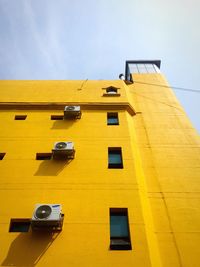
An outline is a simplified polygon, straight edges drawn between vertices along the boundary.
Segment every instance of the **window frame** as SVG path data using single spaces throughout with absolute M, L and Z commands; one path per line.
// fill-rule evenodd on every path
M 109 210 L 110 228 L 110 250 L 132 250 L 131 240 L 130 235 L 129 221 L 128 214 L 128 209 L 126 208 L 110 208 Z M 126 226 L 127 235 L 124 235 L 124 236 L 120 234 L 117 236 L 116 235 L 112 236 L 112 216 L 125 216 Z M 121 226 L 123 227 L 122 224 Z
M 121 147 L 108 147 L 108 168 L 111 169 L 123 169 L 123 164 L 122 149 Z M 116 163 L 111 162 L 111 158 L 110 155 L 116 155 L 120 156 L 120 162 Z
M 106 91 L 103 93 L 103 96 L 111 97 L 115 96 L 113 97 L 117 96 L 120 96 L 119 90 L 121 89 L 114 86 L 110 86 L 102 89 Z
M 31 222 L 30 218 L 11 218 L 9 228 L 9 232 L 20 232 L 25 233 L 29 232 L 31 224 Z M 22 229 L 20 231 L 19 227 L 20 229 L 20 223 L 22 228 L 24 227 L 25 227 L 24 230 Z
M 119 125 L 119 119 L 118 112 L 107 112 L 107 125 L 111 126 L 115 125 Z M 114 119 L 116 119 L 116 122 L 112 123 L 112 122 L 108 120 L 113 118 Z

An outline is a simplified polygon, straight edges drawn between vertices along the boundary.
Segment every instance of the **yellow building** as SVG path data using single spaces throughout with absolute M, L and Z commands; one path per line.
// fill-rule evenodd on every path
M 125 80 L 87 81 L 0 81 L 0 121 L 1 125 L 0 138 L 0 262 L 1 266 L 27 266 L 114 267 L 128 266 L 155 267 L 200 267 L 200 138 L 192 126 L 165 79 L 159 71 L 161 61 L 127 61 Z

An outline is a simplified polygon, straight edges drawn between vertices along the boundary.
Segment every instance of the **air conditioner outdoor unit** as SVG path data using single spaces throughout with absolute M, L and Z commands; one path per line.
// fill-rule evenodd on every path
M 75 106 L 71 105 L 69 106 L 65 106 L 64 111 L 64 119 L 80 119 L 81 117 L 81 111 L 80 106 Z
M 59 204 L 36 204 L 32 219 L 32 221 L 56 221 L 60 220 L 61 209 L 61 205 Z
M 61 230 L 63 222 L 63 215 L 61 212 L 61 208 L 62 208 L 60 204 L 36 204 L 34 212 L 32 218 L 31 222 L 31 226 L 33 230 L 42 230 L 40 229 L 49 230 Z
M 59 141 L 61 142 L 57 142 L 54 144 L 54 148 L 52 150 L 53 158 L 56 159 L 73 159 L 74 157 L 75 151 L 74 147 L 74 143 L 73 142 L 65 141 Z

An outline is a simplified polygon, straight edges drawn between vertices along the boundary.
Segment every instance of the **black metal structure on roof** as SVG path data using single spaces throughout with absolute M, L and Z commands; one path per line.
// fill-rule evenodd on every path
M 161 62 L 161 60 L 127 60 L 125 63 L 125 81 L 127 81 L 127 83 L 133 83 L 132 75 L 131 75 L 130 71 L 129 64 L 152 64 L 156 65 L 160 70 Z

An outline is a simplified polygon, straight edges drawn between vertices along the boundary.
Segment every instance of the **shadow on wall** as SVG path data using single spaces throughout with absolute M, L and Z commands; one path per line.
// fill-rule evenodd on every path
M 1 266 L 28 266 L 35 266 L 39 261 L 50 246 L 60 233 L 53 233 L 47 232 L 49 233 L 39 232 L 31 232 L 29 233 L 20 233 L 12 243 L 10 246 L 7 256 L 1 264 Z
M 70 160 L 45 160 L 41 162 L 38 169 L 34 175 L 35 176 L 56 176 L 72 161 Z
M 51 128 L 52 129 L 67 129 L 71 127 L 71 125 L 72 127 L 75 122 L 76 124 L 76 120 L 56 120 L 53 124 Z

